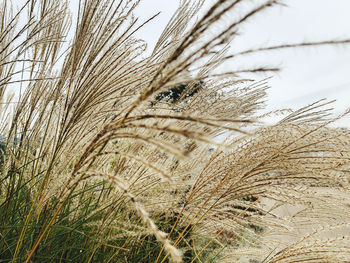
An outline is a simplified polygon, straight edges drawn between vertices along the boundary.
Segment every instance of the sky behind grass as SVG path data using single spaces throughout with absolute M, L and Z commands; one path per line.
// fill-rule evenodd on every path
M 281 73 L 261 75 L 261 79 L 271 75 L 268 106 L 269 110 L 284 108 L 298 108 L 323 98 L 333 99 L 337 100 L 334 104 L 336 114 L 340 114 L 350 106 L 350 45 L 333 47 L 318 47 L 270 52 L 262 53 L 250 57 L 246 56 L 238 60 L 228 62 L 221 69 L 228 72 L 243 65 L 244 69 L 248 66 L 277 66 L 282 68 Z M 277 7 L 266 11 L 252 19 L 240 30 L 240 36 L 231 43 L 231 51 L 235 52 L 246 49 L 284 43 L 295 43 L 307 41 L 317 41 L 333 39 L 350 39 L 350 0 L 286 0 L 287 7 Z M 159 36 L 178 6 L 179 0 L 142 0 L 136 12 L 142 22 L 160 11 L 160 15 L 154 20 L 139 31 L 136 36 L 148 41 L 150 53 Z M 201 15 L 216 0 L 206 0 Z M 74 12 L 77 12 L 78 1 L 70 0 L 70 5 Z M 350 118 L 341 121 L 341 126 L 350 126 Z M 241 15 L 238 13 L 233 13 L 232 17 Z M 262 2 L 261 0 L 249 1 L 257 3 Z
M 274 76 L 270 81 L 272 87 L 269 92 L 269 110 L 285 107 L 298 108 L 322 98 L 337 99 L 335 106 L 338 114 L 350 106 L 350 45 L 348 46 L 328 47 L 269 52 L 244 58 L 240 60 L 228 62 L 222 70 L 229 70 L 240 65 L 249 65 L 253 66 L 264 65 L 280 66 L 283 71 Z M 349 15 L 350 5 L 350 0 L 294 0 L 285 2 L 289 7 L 279 7 L 271 9 L 249 21 L 241 31 L 241 36 L 231 44 L 231 50 L 235 52 L 252 47 L 259 47 L 281 43 L 291 42 L 316 41 L 331 39 L 339 39 L 350 38 L 350 19 Z M 144 28 L 139 35 L 149 43 L 150 48 L 154 45 L 158 37 L 178 5 L 178 0 L 142 0 L 137 12 L 140 17 L 144 19 L 160 11 L 162 11 L 158 18 Z M 348 120 L 344 119 L 341 124 L 348 126 Z M 205 8 L 209 6 L 212 0 L 207 0 Z M 267 75 L 261 75 L 262 79 Z

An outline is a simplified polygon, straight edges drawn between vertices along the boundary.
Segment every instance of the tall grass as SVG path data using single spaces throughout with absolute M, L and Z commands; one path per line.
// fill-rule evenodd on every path
M 345 234 L 349 221 L 349 133 L 328 126 L 343 116 L 331 117 L 331 102 L 321 100 L 293 112 L 281 110 L 285 117 L 273 125 L 264 125 L 262 121 L 269 113 L 261 113 L 265 104 L 268 79 L 257 80 L 256 73 L 278 71 L 273 67 L 248 67 L 218 74 L 213 70 L 222 63 L 250 53 L 307 46 L 347 44 L 349 40 L 283 44 L 229 54 L 227 46 L 236 36 L 240 26 L 266 9 L 279 5 L 284 1 L 267 1 L 219 0 L 197 22 L 193 20 L 204 1 L 183 1 L 164 31 L 150 56 L 145 55 L 146 43 L 133 35 L 157 16 L 142 22 L 132 14 L 140 1 L 112 0 L 80 0 L 77 18 L 72 18 L 66 1 L 27 1 L 18 8 L 7 1 L 1 2 L 0 39 L 0 133 L 1 137 L 0 216 L 0 262 L 245 262 L 346 262 L 350 261 L 349 236 Z M 278 210 L 291 204 L 297 211 L 289 217 Z M 237 10 L 246 10 L 228 22 L 226 14 Z M 241 9 L 242 4 L 250 8 Z

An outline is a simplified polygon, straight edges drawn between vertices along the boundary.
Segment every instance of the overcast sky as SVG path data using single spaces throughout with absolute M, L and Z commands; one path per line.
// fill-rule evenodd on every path
M 283 71 L 273 77 L 269 94 L 269 109 L 275 109 L 283 107 L 297 108 L 322 98 L 337 99 L 335 106 L 338 114 L 350 106 L 350 46 L 303 49 L 267 53 L 244 58 L 240 63 L 247 65 L 276 65 L 282 67 Z M 287 0 L 288 7 L 279 7 L 269 10 L 253 19 L 241 30 L 242 36 L 232 44 L 232 51 L 242 50 L 251 47 L 258 47 L 280 43 L 318 40 L 350 38 L 350 0 Z M 140 34 L 152 47 L 171 16 L 178 6 L 178 0 L 141 0 L 141 4 L 138 9 L 137 14 L 143 18 L 146 18 L 161 10 L 160 16 L 153 22 L 145 27 Z M 226 63 L 227 69 L 236 67 L 236 62 Z M 348 125 L 349 118 L 341 124 Z M 205 2 L 210 5 L 211 0 Z

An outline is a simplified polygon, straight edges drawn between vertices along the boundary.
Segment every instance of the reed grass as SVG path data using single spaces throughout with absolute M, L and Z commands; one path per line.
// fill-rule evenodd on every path
M 278 71 L 275 67 L 243 67 L 230 72 L 216 73 L 215 68 L 225 62 L 251 53 L 311 46 L 349 44 L 349 39 L 301 43 L 290 43 L 247 50 L 231 54 L 227 49 L 242 24 L 268 9 L 284 3 L 276 0 L 265 1 L 219 0 L 199 20 L 193 21 L 204 1 L 183 1 L 160 37 L 150 56 L 145 55 L 146 43 L 134 35 L 147 24 L 156 19 L 156 15 L 143 22 L 133 15 L 140 1 L 120 0 L 80 0 L 77 17 L 72 17 L 66 1 L 43 1 L 27 0 L 19 7 L 8 1 L 1 1 L 0 40 L 0 144 L 0 262 L 336 262 L 350 261 L 349 222 L 349 188 L 350 132 L 329 126 L 335 121 L 346 116 L 349 112 L 333 117 L 331 101 L 321 100 L 294 111 L 280 109 L 284 117 L 273 125 L 263 124 L 264 117 L 273 114 L 264 112 L 268 79 L 259 80 L 257 73 Z M 249 9 L 228 21 L 226 15 L 250 3 Z M 299 210 L 290 216 L 277 212 L 288 204 Z

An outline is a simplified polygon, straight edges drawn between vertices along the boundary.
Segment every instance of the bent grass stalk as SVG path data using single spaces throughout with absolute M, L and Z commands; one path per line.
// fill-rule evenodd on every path
M 275 112 L 284 116 L 273 125 L 264 125 L 264 118 L 274 113 L 264 111 L 268 78 L 258 81 L 259 74 L 278 72 L 278 67 L 239 65 L 227 72 L 214 71 L 220 64 L 257 53 L 318 46 L 349 45 L 350 39 L 280 44 L 231 52 L 229 45 L 237 36 L 242 25 L 271 8 L 283 5 L 284 1 L 217 0 L 200 19 L 194 19 L 204 2 L 181 1 L 179 8 L 165 28 L 150 56 L 145 55 L 146 44 L 134 35 L 148 24 L 156 22 L 157 13 L 141 23 L 133 14 L 140 0 L 81 0 L 73 29 L 67 1 L 33 1 L 27 0 L 17 9 L 7 1 L 1 4 L 0 35 L 0 114 L 1 171 L 0 204 L 0 257 L 7 262 L 64 262 L 70 260 L 74 262 L 197 262 L 208 258 L 237 262 L 247 255 L 252 259 L 280 263 L 290 260 L 327 260 L 331 257 L 347 261 L 350 257 L 347 251 L 350 238 L 334 236 L 326 242 L 314 232 L 280 247 L 278 238 L 271 237 L 268 233 L 278 233 L 291 240 L 295 232 L 332 226 L 349 227 L 350 214 L 343 209 L 349 200 L 350 135 L 348 131 L 330 127 L 335 121 L 348 115 L 350 110 L 338 116 L 332 116 L 331 101 L 321 100 L 296 110 L 281 109 Z M 286 205 L 303 205 L 303 210 L 286 220 L 276 210 Z M 11 95 L 12 87 L 19 88 L 21 94 Z M 310 257 L 302 256 L 305 251 L 310 251 Z M 226 139 L 222 142 L 217 139 L 224 134 Z M 266 207 L 265 202 L 274 204 Z

